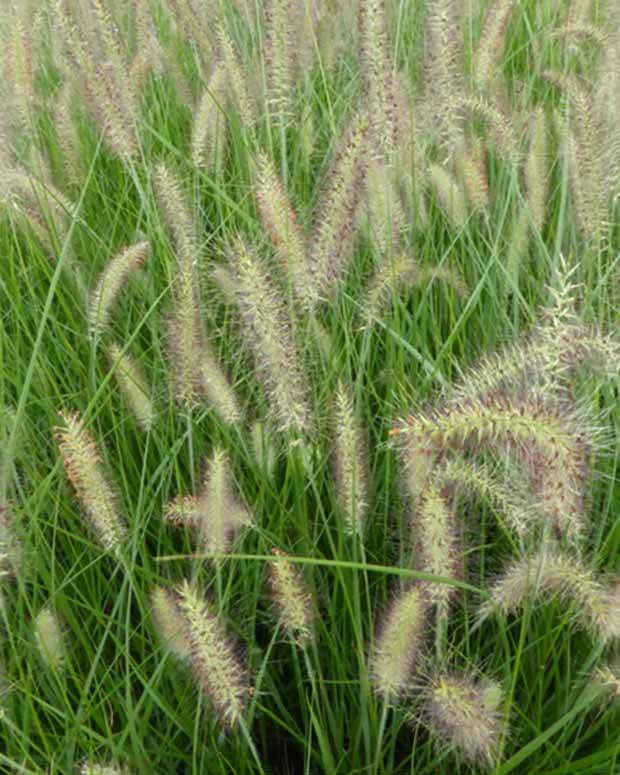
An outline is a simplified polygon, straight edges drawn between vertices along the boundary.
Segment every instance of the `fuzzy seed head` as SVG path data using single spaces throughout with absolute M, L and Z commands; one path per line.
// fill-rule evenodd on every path
M 100 455 L 95 443 L 78 413 L 60 412 L 64 425 L 55 431 L 63 463 L 68 476 L 74 487 L 85 514 L 97 539 L 104 550 L 118 552 L 126 536 L 126 528 L 118 512 L 117 499 L 112 487 L 104 473 Z
M 149 432 L 154 420 L 154 409 L 151 399 L 151 389 L 142 370 L 130 355 L 123 352 L 122 348 L 116 343 L 111 343 L 108 347 L 108 357 L 111 367 L 115 369 L 115 376 L 121 392 L 135 416 L 138 426 L 145 432 Z
M 456 517 L 447 500 L 447 494 L 431 483 L 426 491 L 412 521 L 414 542 L 417 548 L 416 557 L 416 564 L 419 570 L 434 575 L 449 578 L 460 579 L 462 575 L 460 564 L 462 549 Z M 445 617 L 450 602 L 458 592 L 458 589 L 447 584 L 429 582 L 426 586 L 429 602 L 437 607 Z
M 470 674 L 438 674 L 427 688 L 424 712 L 428 724 L 443 744 L 456 746 L 468 761 L 490 766 L 497 757 L 500 731 L 500 712 L 501 690 L 498 685 L 487 682 L 476 681 Z
M 287 196 L 273 163 L 265 154 L 261 153 L 257 159 L 257 170 L 256 197 L 259 214 L 265 230 L 276 249 L 279 263 L 290 278 L 295 295 L 306 305 L 312 302 L 308 280 L 307 252 L 305 236 L 299 224 L 298 216 Z
M 35 630 L 35 635 L 40 654 L 43 661 L 53 669 L 59 670 L 64 664 L 66 657 L 66 650 L 64 637 L 62 628 L 54 611 L 48 605 L 40 610 L 36 617 Z
M 578 560 L 557 550 L 544 549 L 536 553 L 513 562 L 491 588 L 491 600 L 480 608 L 480 614 L 483 619 L 495 610 L 505 615 L 514 613 L 527 605 L 549 597 L 555 597 L 572 604 L 577 623 L 605 643 L 620 637 L 620 584 L 617 580 L 609 583 L 600 580 Z
M 188 646 L 184 630 L 186 623 L 179 610 L 174 597 L 170 592 L 162 587 L 156 587 L 151 594 L 151 607 L 152 615 L 160 637 L 164 645 L 177 657 L 183 660 L 188 659 Z
M 192 131 L 191 148 L 192 161 L 199 167 L 203 167 L 212 172 L 218 171 L 223 164 L 226 138 L 226 110 L 229 98 L 229 82 L 225 67 L 222 62 L 217 62 L 212 71 L 208 84 L 201 97 L 196 110 Z
M 307 644 L 313 638 L 313 597 L 304 580 L 302 575 L 284 552 L 275 549 L 271 551 L 277 559 L 269 563 L 270 573 L 270 582 L 273 598 L 278 610 L 280 623 L 289 636 L 297 643 L 301 645 Z
M 386 701 L 394 701 L 408 690 L 412 674 L 422 654 L 428 623 L 428 605 L 421 586 L 417 585 L 396 595 L 385 615 L 376 635 L 374 650 L 372 654 L 370 668 L 376 692 Z
M 242 411 L 237 397 L 224 371 L 215 358 L 209 346 L 204 342 L 202 348 L 200 370 L 200 378 L 202 389 L 207 400 L 224 423 L 231 424 L 240 422 L 242 418 Z
M 280 430 L 308 430 L 310 423 L 310 413 L 306 395 L 305 383 L 299 367 L 297 350 L 294 343 L 289 316 L 281 296 L 260 264 L 257 255 L 239 238 L 229 253 L 230 261 L 237 285 L 237 301 L 243 323 L 243 335 L 253 352 L 258 374 L 264 384 L 274 412 L 279 422 Z
M 10 508 L 8 505 L 0 505 L 0 577 L 5 576 L 15 577 L 22 563 L 22 547 L 17 535 L 14 524 L 14 517 Z
M 334 471 L 338 501 L 344 517 L 347 533 L 361 535 L 368 507 L 368 488 L 366 470 L 366 447 L 362 430 L 355 416 L 355 410 L 349 388 L 340 381 L 335 397 L 334 428 Z
M 223 624 L 195 588 L 185 581 L 174 593 L 174 604 L 184 622 L 183 633 L 187 646 L 189 663 L 196 678 L 211 701 L 222 726 L 229 729 L 234 728 L 242 717 L 246 706 L 249 693 L 249 684 L 246 672 L 237 655 L 235 646 L 227 634 Z
M 442 166 L 431 164 L 428 169 L 429 180 L 442 210 L 454 227 L 458 229 L 464 228 L 468 219 L 467 205 L 462 189 L 452 174 Z
M 319 297 L 333 288 L 343 273 L 354 239 L 358 208 L 366 184 L 368 157 L 368 120 L 363 113 L 353 119 L 346 133 L 342 146 L 337 153 L 325 181 L 321 198 L 318 207 L 318 214 L 310 240 L 311 250 L 310 258 L 314 283 Z
M 80 775 L 129 775 L 129 771 L 126 769 L 113 764 L 103 764 L 91 761 L 86 761 L 81 766 L 80 771 Z
M 89 332 L 92 337 L 101 336 L 108 324 L 111 312 L 122 289 L 131 275 L 139 269 L 148 258 L 150 251 L 150 244 L 146 242 L 141 242 L 124 249 L 112 259 L 102 273 L 90 296 L 89 311 Z

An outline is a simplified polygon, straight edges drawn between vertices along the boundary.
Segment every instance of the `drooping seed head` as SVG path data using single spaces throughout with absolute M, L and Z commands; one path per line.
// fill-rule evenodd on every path
M 122 289 L 131 275 L 139 269 L 148 258 L 150 251 L 150 244 L 145 241 L 126 248 L 112 258 L 102 273 L 90 296 L 89 309 L 89 332 L 92 337 L 100 336 L 104 331 L 108 323 L 113 308 Z

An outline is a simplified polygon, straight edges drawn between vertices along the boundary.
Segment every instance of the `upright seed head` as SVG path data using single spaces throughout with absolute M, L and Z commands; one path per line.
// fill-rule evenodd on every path
M 534 114 L 530 134 L 530 142 L 525 162 L 525 173 L 526 201 L 535 226 L 539 231 L 542 227 L 544 222 L 548 195 L 548 185 L 549 181 L 547 144 L 547 129 L 545 113 L 543 107 L 538 107 Z
M 199 167 L 203 167 L 212 172 L 218 171 L 223 164 L 226 135 L 226 109 L 228 104 L 230 89 L 228 74 L 222 61 L 218 61 L 212 69 L 207 86 L 203 92 L 196 110 L 192 132 L 191 149 L 192 161 Z
M 258 374 L 264 384 L 274 412 L 279 421 L 280 430 L 308 430 L 310 423 L 310 414 L 304 380 L 299 366 L 297 350 L 294 343 L 289 316 L 280 293 L 274 286 L 261 265 L 256 254 L 239 238 L 228 254 L 238 288 L 236 298 L 244 326 L 242 333 L 253 351 Z
M 318 214 L 310 240 L 312 251 L 310 256 L 312 279 L 318 297 L 332 290 L 344 271 L 354 238 L 358 207 L 366 184 L 368 157 L 368 118 L 363 114 L 359 114 L 352 121 L 347 131 L 341 148 L 337 153 L 325 181 L 322 195 L 318 205 Z
M 340 381 L 335 396 L 334 427 L 334 470 L 338 502 L 343 514 L 347 531 L 351 534 L 361 535 L 368 506 L 368 488 L 366 470 L 366 447 L 362 430 L 356 418 L 353 402 L 348 388 Z
M 456 517 L 447 500 L 447 493 L 431 483 L 426 490 L 412 520 L 413 541 L 416 547 L 416 565 L 419 570 L 434 575 L 454 579 L 462 579 L 462 572 L 460 559 L 463 555 Z M 439 612 L 445 617 L 451 601 L 458 592 L 457 588 L 446 584 L 429 582 L 425 585 L 430 603 L 437 606 Z
M 444 213 L 455 228 L 460 229 L 465 228 L 468 218 L 467 204 L 462 189 L 452 174 L 445 168 L 436 164 L 431 164 L 428 169 L 429 182 L 434 190 L 440 206 Z
M 55 613 L 49 606 L 42 607 L 36 617 L 35 630 L 35 635 L 40 654 L 43 661 L 53 669 L 57 670 L 64 666 L 66 658 L 66 649 L 64 635 L 61 626 Z
M 497 76 L 498 71 L 500 71 L 505 44 L 507 31 L 515 6 L 514 0 L 494 0 L 487 14 L 474 56 L 474 77 L 479 88 L 486 91 L 489 85 Z
M 422 654 L 427 633 L 428 617 L 428 604 L 421 586 L 415 585 L 395 596 L 378 629 L 370 662 L 370 668 L 376 692 L 387 702 L 394 701 L 408 690 L 412 674 Z
M 276 249 L 278 260 L 284 271 L 290 279 L 295 295 L 305 304 L 311 303 L 310 286 L 308 279 L 308 264 L 306 238 L 300 225 L 298 216 L 288 197 L 272 162 L 263 152 L 257 157 L 256 196 L 259 214 L 264 228 Z
M 277 559 L 269 563 L 270 573 L 270 583 L 274 601 L 278 609 L 280 622 L 287 633 L 295 642 L 301 645 L 307 644 L 313 638 L 313 597 L 301 574 L 285 553 L 274 548 L 272 552 Z
M 77 413 L 61 412 L 60 416 L 64 423 L 63 427 L 58 427 L 55 432 L 64 466 L 94 532 L 104 550 L 118 552 L 126 536 L 126 529 L 118 512 L 117 501 L 115 494 L 103 471 L 101 459 L 96 444 Z
M 429 726 L 443 744 L 452 745 L 459 749 L 467 760 L 487 766 L 492 765 L 497 756 L 501 724 L 500 714 L 501 688 L 495 683 L 478 681 L 465 672 L 456 674 L 437 674 L 427 687 L 423 713 Z

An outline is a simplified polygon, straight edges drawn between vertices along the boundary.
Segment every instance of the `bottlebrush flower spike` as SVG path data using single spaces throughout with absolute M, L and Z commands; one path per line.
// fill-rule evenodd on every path
M 224 70 L 226 74 L 230 92 L 243 126 L 249 128 L 256 122 L 256 107 L 253 97 L 248 89 L 249 68 L 243 68 L 237 51 L 230 36 L 221 23 L 217 30 L 218 52 Z
M 223 61 L 217 61 L 211 71 L 207 87 L 203 92 L 196 109 L 192 131 L 191 148 L 192 162 L 199 167 L 203 167 L 210 171 L 218 171 L 223 163 L 226 137 L 226 108 L 228 104 L 230 89 L 229 79 Z
M 9 505 L 0 505 L 0 578 L 4 575 L 15 577 L 19 571 L 22 564 L 22 547 L 17 535 L 14 524 L 13 516 Z
M 429 181 L 433 188 L 438 200 L 440 206 L 446 216 L 455 228 L 460 229 L 464 228 L 468 219 L 468 214 L 466 202 L 461 188 L 451 173 L 443 167 L 435 164 L 431 164 L 428 169 Z
M 389 165 L 374 161 L 369 164 L 367 183 L 367 200 L 368 220 L 371 238 L 378 252 L 382 255 L 391 255 L 400 249 L 403 236 L 407 228 L 407 220 L 405 214 L 395 182 L 395 175 Z
M 534 113 L 530 134 L 530 142 L 525 162 L 525 176 L 526 200 L 535 228 L 540 230 L 544 223 L 548 194 L 549 176 L 547 146 L 547 127 L 544 109 L 540 106 Z
M 453 146 L 461 141 L 463 135 L 462 96 L 467 91 L 464 76 L 463 38 L 461 30 L 462 3 L 458 0 L 437 0 L 429 6 L 425 46 L 424 79 L 422 102 L 420 114 L 425 116 L 425 130 L 437 133 L 442 142 L 448 146 Z
M 66 659 L 66 648 L 62 628 L 54 611 L 48 606 L 41 608 L 36 618 L 35 627 L 35 635 L 40 654 L 44 662 L 52 668 L 57 670 L 63 667 Z
M 384 702 L 393 702 L 408 691 L 413 672 L 421 657 L 428 632 L 428 605 L 421 586 L 414 585 L 396 595 L 380 623 L 375 639 L 375 643 L 370 662 L 370 669 L 375 689 Z
M 497 757 L 501 724 L 500 709 L 502 694 L 499 685 L 486 681 L 479 681 L 467 673 L 437 674 L 425 691 L 426 697 L 422 712 L 426 721 L 443 745 L 454 745 L 471 762 L 487 766 L 491 766 Z
M 490 207 L 490 194 L 485 155 L 483 150 L 471 143 L 470 145 L 463 145 L 458 148 L 455 154 L 455 169 L 466 194 L 470 206 L 473 211 L 486 212 Z
M 505 46 L 507 31 L 515 6 L 514 0 L 494 0 L 487 14 L 477 47 L 474 56 L 474 77 L 479 88 L 485 90 L 496 77 L 501 68 L 502 59 Z
M 166 225 L 172 234 L 177 256 L 180 263 L 193 266 L 197 263 L 199 251 L 196 234 L 196 225 L 191 213 L 186 196 L 183 191 L 180 179 L 165 163 L 159 163 L 156 168 L 154 181 L 158 208 L 162 214 Z
M 345 268 L 345 262 L 349 256 L 354 237 L 358 206 L 366 184 L 368 157 L 367 139 L 368 135 L 368 119 L 362 114 L 355 117 L 348 128 L 341 148 L 336 154 L 326 179 L 318 207 L 319 214 L 316 220 L 310 239 L 311 251 L 312 281 L 319 296 L 328 293 L 340 278 Z
M 267 0 L 265 4 L 265 43 L 263 55 L 265 64 L 267 97 L 269 111 L 278 123 L 286 123 L 292 115 L 295 74 L 295 46 L 299 44 L 296 34 L 296 13 L 292 0 Z
M 243 323 L 243 335 L 253 352 L 257 371 L 264 384 L 281 431 L 295 429 L 303 431 L 310 429 L 310 412 L 306 396 L 305 383 L 298 364 L 298 355 L 294 343 L 288 315 L 280 295 L 261 266 L 256 255 L 241 239 L 237 239 L 229 252 L 229 261 L 234 272 L 238 289 L 236 297 Z
M 485 122 L 490 138 L 496 149 L 507 161 L 514 163 L 518 162 L 520 153 L 516 136 L 508 116 L 505 115 L 498 105 L 482 97 L 476 96 L 470 96 L 462 99 L 462 107 Z
M 496 611 L 504 615 L 515 613 L 527 605 L 539 602 L 541 598 L 556 597 L 566 603 L 572 603 L 577 622 L 603 643 L 620 637 L 620 577 L 607 582 L 599 581 L 590 570 L 585 567 L 581 561 L 556 549 L 545 548 L 531 555 L 512 562 L 492 586 L 490 592 L 491 599 L 480 607 L 480 617 L 484 619 Z
M 361 535 L 368 507 L 368 487 L 366 471 L 366 446 L 362 430 L 355 416 L 355 410 L 349 389 L 340 381 L 335 396 L 334 427 L 334 471 L 337 499 L 344 517 L 347 533 Z
M 233 485 L 231 463 L 228 455 L 222 448 L 216 448 L 209 459 L 201 490 L 196 496 L 179 496 L 168 505 L 164 517 L 164 521 L 196 529 L 198 533 L 198 551 L 210 554 L 224 554 L 229 551 L 234 535 L 239 528 L 251 523 L 251 515 L 235 494 Z
M 129 159 L 138 154 L 139 144 L 136 126 L 137 106 L 137 97 L 128 74 L 128 69 L 118 45 L 114 22 L 107 10 L 98 0 L 90 0 L 77 21 L 73 17 L 65 0 L 57 0 L 53 19 L 63 44 L 63 53 L 66 62 L 86 96 L 88 107 L 99 123 L 110 148 L 123 159 Z
M 206 9 L 201 3 L 196 0 L 167 0 L 173 11 L 175 19 L 180 22 L 185 32 L 195 41 L 199 55 L 204 59 L 213 51 L 213 43 L 211 35 L 209 31 L 210 27 Z
M 409 489 L 415 503 L 423 495 L 438 461 L 448 453 L 457 450 L 475 455 L 477 451 L 510 452 L 522 462 L 534 485 L 543 521 L 552 523 L 557 532 L 573 540 L 582 538 L 584 525 L 583 502 L 587 456 L 587 439 L 583 431 L 583 419 L 570 413 L 561 406 L 538 395 L 531 395 L 513 405 L 502 398 L 485 401 L 473 400 L 468 404 L 428 416 L 420 415 L 410 417 L 401 432 L 411 439 L 405 440 L 403 451 Z
M 56 428 L 55 435 L 58 442 L 63 463 L 94 533 L 104 550 L 118 552 L 126 536 L 126 529 L 118 512 L 117 500 L 111 485 L 104 475 L 102 463 L 96 444 L 77 413 L 61 412 L 60 416 L 64 423 L 63 427 Z
M 415 548 L 415 563 L 418 570 L 437 576 L 458 580 L 462 579 L 461 558 L 463 554 L 456 516 L 447 500 L 447 494 L 431 482 L 414 513 L 411 524 L 413 541 Z M 440 617 L 446 618 L 450 604 L 458 592 L 457 588 L 446 584 L 425 582 L 424 587 L 430 603 L 436 606 Z
M 257 156 L 256 197 L 259 214 L 265 230 L 276 249 L 279 262 L 291 281 L 295 295 L 307 305 L 312 302 L 311 285 L 308 280 L 308 264 L 306 238 L 300 225 L 298 216 L 285 192 L 281 181 L 275 170 L 273 163 L 263 152 Z
M 90 296 L 88 316 L 89 322 L 89 332 L 92 337 L 101 336 L 108 324 L 112 309 L 116 302 L 120 292 L 126 283 L 129 277 L 143 265 L 150 255 L 150 242 L 143 241 L 124 249 L 110 261 L 102 273 Z
M 613 700 L 620 700 L 620 665 L 616 663 L 602 666 L 595 670 L 590 683 L 597 693 L 601 693 Z
M 269 577 L 273 598 L 279 612 L 279 621 L 289 636 L 300 645 L 306 645 L 313 637 L 313 597 L 300 572 L 295 568 L 295 564 L 289 560 L 287 554 L 277 549 L 273 549 L 272 553 L 276 556 L 275 560 L 269 562 Z
M 207 401 L 213 408 L 223 422 L 229 424 L 240 422 L 243 415 L 236 395 L 226 375 L 206 342 L 203 342 L 200 357 L 200 382 Z
M 360 55 L 364 90 L 371 127 L 370 132 L 372 145 L 376 152 L 387 158 L 395 150 L 396 136 L 396 98 L 394 92 L 394 70 L 390 48 L 385 0 L 368 0 L 359 4 L 358 16 L 359 21 Z
M 108 358 L 121 392 L 135 416 L 138 426 L 145 432 L 150 431 L 154 418 L 154 409 L 151 398 L 151 389 L 142 370 L 129 354 L 124 353 L 122 348 L 116 343 L 111 343 L 108 347 Z
M 158 586 L 151 592 L 151 611 L 159 636 L 166 648 L 170 650 L 176 657 L 182 660 L 187 660 L 189 656 L 189 646 L 185 633 L 186 623 L 175 602 L 174 596 L 166 589 Z
M 178 612 L 183 622 L 182 634 L 187 647 L 187 660 L 195 677 L 210 700 L 222 726 L 229 729 L 234 728 L 243 716 L 249 695 L 249 681 L 246 671 L 237 655 L 238 649 L 227 634 L 224 626 L 208 604 L 194 587 L 185 582 L 173 592 L 166 592 L 171 603 Z

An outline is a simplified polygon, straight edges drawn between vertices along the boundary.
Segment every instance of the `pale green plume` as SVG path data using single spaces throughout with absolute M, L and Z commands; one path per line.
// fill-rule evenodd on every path
M 148 432 L 151 428 L 155 414 L 151 396 L 152 392 L 143 371 L 130 355 L 124 351 L 117 343 L 111 343 L 108 347 L 108 356 L 110 364 L 114 371 L 114 375 L 124 398 L 135 416 L 137 424 L 143 431 Z
M 291 638 L 300 645 L 305 645 L 313 638 L 313 622 L 314 616 L 312 595 L 302 575 L 285 553 L 274 548 L 272 552 L 276 558 L 269 563 L 269 579 L 273 598 L 278 610 L 280 624 Z

